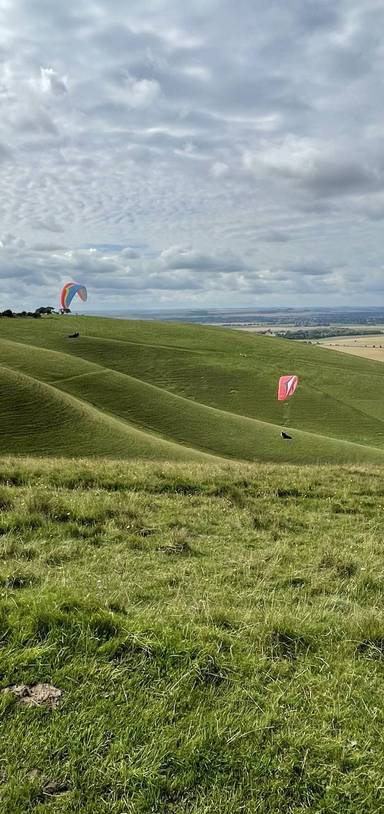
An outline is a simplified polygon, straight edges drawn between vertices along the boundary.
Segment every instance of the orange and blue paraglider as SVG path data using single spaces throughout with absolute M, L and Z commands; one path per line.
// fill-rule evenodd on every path
M 74 282 L 69 283 L 65 284 L 61 292 L 60 300 L 60 304 L 63 311 L 68 311 L 73 298 L 77 295 L 83 302 L 87 302 L 87 290 L 85 286 Z
M 277 397 L 279 401 L 284 401 L 289 398 L 293 395 L 297 387 L 299 381 L 298 376 L 294 375 L 285 375 L 280 377 L 278 385 L 278 392 Z

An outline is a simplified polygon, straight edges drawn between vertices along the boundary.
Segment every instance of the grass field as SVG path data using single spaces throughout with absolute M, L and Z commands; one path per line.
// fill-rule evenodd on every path
M 0 460 L 0 810 L 10 814 L 302 814 L 357 814 L 384 811 L 384 788 L 382 784 L 384 645 L 382 542 L 384 495 L 383 369 L 381 363 L 309 345 L 208 327 L 71 317 L 39 320 L 0 320 L 0 454 L 17 456 Z M 276 403 L 276 382 L 281 372 L 297 372 L 302 383 L 288 407 Z M 281 425 L 292 427 L 293 441 L 287 444 L 280 439 Z M 51 701 L 32 694 L 50 687 Z M 73 329 L 81 332 L 76 342 L 66 337 Z
M 11 690 L 0 693 L 0 810 L 12 814 L 218 814 L 372 813 L 384 809 L 384 790 L 382 781 L 384 660 L 383 569 L 383 470 L 378 467 L 299 467 L 235 464 L 186 464 L 24 461 L 8 459 L 0 464 L 1 539 L 0 548 L 0 688 L 49 683 L 62 693 L 56 708 L 26 705 Z
M 0 417 L 3 431 L 0 435 L 0 454 L 54 455 L 196 461 L 209 457 L 256 461 L 270 461 L 294 463 L 361 462 L 384 463 L 384 381 L 381 364 L 330 351 L 321 347 L 209 327 L 82 317 L 56 318 L 37 320 L 0 320 Z M 300 376 L 300 387 L 295 397 L 284 407 L 276 401 L 276 385 L 279 374 L 294 372 Z M 294 439 L 288 444 L 280 439 L 281 426 L 291 429 Z M 77 340 L 69 340 L 67 334 L 77 329 L 81 334 Z

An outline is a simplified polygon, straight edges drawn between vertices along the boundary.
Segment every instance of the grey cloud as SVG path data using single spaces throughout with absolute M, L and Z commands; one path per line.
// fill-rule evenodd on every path
M 271 229 L 267 231 L 258 235 L 258 239 L 265 242 L 270 243 L 284 243 L 288 242 L 291 238 L 286 232 L 280 231 L 276 229 Z
M 184 272 L 178 272 L 176 273 L 161 273 L 150 274 L 146 282 L 148 289 L 172 291 L 173 290 L 187 290 L 189 291 L 204 290 L 204 286 L 201 281 L 192 274 L 188 274 Z
M 0 163 L 6 161 L 10 159 L 12 154 L 11 151 L 8 146 L 1 143 L 0 144 Z
M 123 23 L 108 24 L 106 19 L 102 27 L 95 31 L 91 39 L 91 44 L 96 46 L 100 53 L 112 53 L 120 59 L 124 65 L 129 65 L 131 70 L 136 71 L 145 78 L 155 78 L 150 70 L 157 64 L 161 65 L 164 61 L 165 42 L 160 36 L 153 32 L 145 31 L 134 31 L 127 25 Z M 115 67 L 112 74 L 118 82 L 124 80 L 124 70 Z
M 320 3 L 316 0 L 301 0 L 296 4 L 297 8 L 297 19 L 299 24 L 304 30 L 310 34 L 317 33 L 320 31 L 337 29 L 342 17 L 341 6 L 339 7 L 331 0 L 324 0 Z
M 45 220 L 38 218 L 33 219 L 31 224 L 34 228 L 38 230 L 42 230 L 57 233 L 64 233 L 64 228 L 61 224 L 56 221 L 54 217 L 49 217 Z
M 103 291 L 104 301 L 120 304 L 125 290 L 141 305 L 192 297 L 194 302 L 248 303 L 254 293 L 259 302 L 296 301 L 298 290 L 315 303 L 319 294 L 344 297 L 352 278 L 356 300 L 369 296 L 364 269 L 375 269 L 380 252 L 384 194 L 383 119 L 381 94 L 383 7 L 373 0 L 322 0 L 262 1 L 192 0 L 187 6 L 173 0 L 131 1 L 126 8 L 117 0 L 53 3 L 48 0 L 4 0 L 0 3 L 1 49 L 0 84 L 0 178 L 2 193 L 2 231 L 24 242 L 1 247 L 1 260 L 15 279 L 35 281 L 37 296 L 51 297 L 67 273 L 83 273 L 90 288 L 110 282 Z M 44 241 L 46 232 L 61 238 Z
M 20 135 L 26 136 L 29 138 L 35 134 L 39 135 L 47 133 L 54 136 L 58 135 L 58 131 L 54 123 L 50 117 L 45 111 L 37 110 L 32 113 L 19 115 L 12 120 L 11 123 L 18 131 Z
M 332 270 L 328 267 L 325 267 L 320 265 L 312 264 L 299 264 L 301 265 L 289 266 L 286 270 L 286 274 L 291 275 L 291 274 L 299 276 L 319 277 L 328 276 Z
M 33 243 L 30 247 L 32 251 L 39 253 L 44 252 L 57 252 L 66 251 L 67 247 L 63 246 L 59 244 L 50 243 L 50 244 L 41 243 Z
M 351 81 L 355 80 L 359 81 L 363 75 L 369 74 L 372 64 L 372 54 L 369 50 L 365 51 L 361 44 L 354 46 L 340 46 L 332 51 L 328 56 L 328 61 L 329 69 L 341 80 Z
M 384 219 L 384 197 L 380 196 L 376 196 L 372 197 L 367 196 L 362 200 L 356 208 L 356 212 L 364 217 L 369 220 L 374 221 L 380 221 Z
M 16 250 L 23 249 L 26 245 L 24 240 L 21 238 L 16 236 L 11 233 L 6 233 L 0 236 L 0 248 L 8 250 Z
M 308 174 L 304 174 L 301 180 L 304 187 L 305 187 L 315 194 L 321 196 L 337 196 L 372 189 L 383 187 L 383 178 L 379 176 L 373 169 L 363 166 L 356 161 L 344 161 L 335 159 L 333 160 L 320 160 L 315 163 L 312 169 Z
M 31 247 L 19 245 L 16 253 L 11 251 L 12 244 L 17 244 L 17 238 L 13 235 L 3 253 L 0 278 L 0 296 L 1 292 L 1 281 L 14 277 L 22 283 L 35 286 L 40 298 L 56 299 L 63 280 L 70 276 L 75 275 L 87 285 L 91 301 L 98 308 L 101 293 L 103 305 L 123 307 L 125 296 L 129 298 L 129 306 L 153 296 L 155 305 L 157 295 L 176 303 L 175 297 L 190 293 L 191 297 L 206 297 L 214 293 L 217 302 L 218 291 L 222 292 L 224 297 L 256 295 L 274 297 L 279 296 L 282 283 L 290 296 L 324 294 L 328 290 L 335 290 L 335 277 L 332 267 L 320 266 L 313 262 L 257 270 L 248 268 L 243 264 L 243 270 L 219 270 L 221 266 L 220 259 L 215 263 L 212 255 L 210 265 L 202 275 L 200 266 L 193 269 L 176 269 L 164 267 L 164 252 L 133 260 L 128 266 L 119 252 L 107 257 L 99 250 L 49 251 L 42 253 Z M 24 288 L 20 297 L 28 297 L 23 305 L 30 307 L 31 288 Z M 379 285 L 378 277 L 370 274 L 371 283 L 370 290 L 374 291 Z M 343 269 L 338 269 L 339 287 L 344 285 Z M 170 247 L 169 256 L 175 255 L 175 247 Z
M 125 247 L 121 252 L 121 256 L 125 259 L 131 259 L 129 260 L 135 259 L 139 259 L 140 255 L 138 251 L 130 247 Z
M 308 192 L 315 197 L 322 198 L 340 197 L 348 195 L 360 194 L 366 191 L 381 190 L 384 186 L 384 175 L 381 156 L 376 154 L 376 148 L 372 148 L 364 157 L 349 155 L 353 152 L 349 143 L 335 147 L 327 143 L 322 144 L 319 140 L 304 139 L 288 137 L 274 146 L 265 145 L 256 153 L 244 153 L 243 160 L 245 169 L 260 179 L 268 175 L 280 177 L 298 189 Z
M 163 266 L 168 269 L 178 270 L 183 269 L 199 271 L 206 271 L 229 272 L 239 271 L 244 269 L 244 263 L 241 258 L 236 257 L 230 253 L 224 256 L 216 255 L 207 255 L 199 253 L 192 249 L 184 249 L 180 247 L 172 247 L 162 252 L 160 259 Z

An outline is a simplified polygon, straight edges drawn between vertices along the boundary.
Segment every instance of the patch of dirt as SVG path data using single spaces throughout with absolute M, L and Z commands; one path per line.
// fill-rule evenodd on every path
M 382 660 L 384 657 L 384 638 L 380 637 L 378 638 L 368 639 L 361 642 L 357 645 L 356 650 L 356 654 L 365 656 L 372 659 L 378 660 Z
M 68 784 L 58 783 L 54 781 L 50 781 L 43 785 L 42 791 L 43 795 L 51 797 L 57 796 L 63 794 L 69 790 Z
M 35 768 L 28 772 L 27 777 L 32 782 L 39 782 L 41 785 L 40 795 L 42 800 L 45 797 L 56 797 L 69 791 L 69 787 L 67 783 L 62 783 L 48 779 L 39 769 Z
M 147 527 L 149 528 L 142 528 L 137 531 L 137 533 L 140 537 L 144 537 L 144 538 L 152 535 L 156 533 L 157 529 L 155 528 L 151 528 Z
M 272 631 L 269 637 L 269 643 L 271 650 L 270 658 L 280 658 L 290 660 L 296 660 L 300 654 L 301 655 L 307 652 L 310 648 L 310 644 L 304 637 L 292 632 L 277 629 Z
M 28 685 L 23 684 L 17 685 L 12 685 L 3 689 L 2 692 L 11 692 L 16 695 L 20 702 L 29 706 L 45 706 L 51 709 L 54 709 L 58 706 L 59 700 L 62 695 L 62 691 L 52 685 L 43 683 L 44 684 Z

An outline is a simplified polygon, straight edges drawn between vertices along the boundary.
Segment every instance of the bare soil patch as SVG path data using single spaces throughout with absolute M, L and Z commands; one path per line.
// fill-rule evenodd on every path
M 3 689 L 2 692 L 11 692 L 18 698 L 20 702 L 28 706 L 45 706 L 51 709 L 56 708 L 62 695 L 62 690 L 59 689 L 49 684 L 43 683 L 41 684 L 31 685 L 29 686 L 24 684 L 16 685 L 12 685 Z

